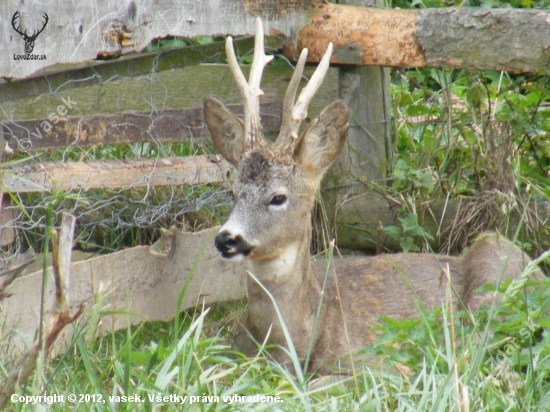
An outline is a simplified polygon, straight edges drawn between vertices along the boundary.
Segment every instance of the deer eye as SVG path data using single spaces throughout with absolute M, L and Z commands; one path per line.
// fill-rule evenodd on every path
M 269 204 L 269 205 L 276 206 L 280 206 L 287 202 L 287 197 L 284 195 L 274 195 Z

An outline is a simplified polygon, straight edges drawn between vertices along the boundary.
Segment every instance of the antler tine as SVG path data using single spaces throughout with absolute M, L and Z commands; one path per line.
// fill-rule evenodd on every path
M 297 63 L 295 71 L 287 90 L 284 101 L 283 108 L 283 116 L 281 129 L 276 144 L 283 145 L 287 144 L 293 146 L 298 139 L 298 132 L 301 122 L 306 118 L 308 106 L 321 84 L 328 70 L 333 47 L 332 43 L 329 43 L 326 51 L 317 68 L 311 77 L 308 83 L 302 90 L 298 98 L 294 104 L 294 100 L 299 82 L 301 77 L 307 56 L 307 49 L 303 50 Z
M 264 94 L 263 93 L 260 88 L 261 79 L 265 65 L 273 59 L 273 56 L 269 56 L 265 55 L 264 42 L 264 33 L 261 19 L 258 17 L 256 20 L 256 31 L 255 40 L 253 61 L 249 78 L 249 83 L 252 94 L 259 97 Z
M 18 17 L 19 19 L 21 18 L 21 14 L 17 11 L 15 12 L 12 18 L 12 26 L 18 34 L 22 35 L 25 33 L 21 32 L 21 22 L 20 20 L 17 28 L 16 26 Z
M 245 78 L 239 66 L 235 55 L 233 46 L 232 37 L 229 36 L 226 40 L 226 46 L 225 46 L 229 67 L 238 90 L 244 101 L 247 97 L 247 83 Z
M 265 55 L 264 46 L 264 34 L 261 19 L 257 17 L 256 22 L 256 29 L 254 54 L 248 84 L 237 62 L 233 46 L 232 38 L 228 37 L 226 41 L 226 52 L 230 69 L 239 92 L 243 100 L 244 108 L 245 138 L 245 142 L 251 146 L 258 144 L 262 141 L 259 105 L 259 97 L 264 94 L 260 87 L 261 78 L 265 65 L 271 61 L 274 57 Z
M 282 115 L 282 122 L 279 136 L 277 140 L 278 144 L 281 144 L 284 139 L 288 141 L 292 131 L 292 124 L 291 120 L 292 116 L 292 112 L 294 105 L 299 84 L 302 76 L 308 53 L 308 49 L 304 47 L 296 64 L 295 69 L 284 96 Z

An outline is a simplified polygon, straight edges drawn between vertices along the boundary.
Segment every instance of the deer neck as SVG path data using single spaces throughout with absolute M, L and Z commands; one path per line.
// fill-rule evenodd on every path
M 295 346 L 299 355 L 305 354 L 313 326 L 314 319 L 320 295 L 320 288 L 312 275 L 310 261 L 311 226 L 308 224 L 299 239 L 289 245 L 274 259 L 261 261 L 249 261 L 248 268 L 269 292 L 275 300 L 293 340 Z M 263 341 L 271 326 L 271 332 L 269 342 L 286 346 L 286 342 L 278 315 L 270 298 L 254 279 L 248 276 L 247 284 L 248 292 L 248 306 L 249 320 L 253 334 L 258 341 Z

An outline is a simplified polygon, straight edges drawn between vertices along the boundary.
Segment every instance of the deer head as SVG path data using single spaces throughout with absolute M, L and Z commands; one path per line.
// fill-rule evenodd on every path
M 238 169 L 239 175 L 233 185 L 234 205 L 231 215 L 215 239 L 216 246 L 225 259 L 239 259 L 248 257 L 253 261 L 268 261 L 281 256 L 295 242 L 307 243 L 311 236 L 310 217 L 316 191 L 324 173 L 342 149 L 347 134 L 349 114 L 343 102 L 337 101 L 326 107 L 304 132 L 299 134 L 300 123 L 306 118 L 308 105 L 319 88 L 328 69 L 332 50 L 332 42 L 328 47 L 324 56 L 310 80 L 296 99 L 296 94 L 307 56 L 307 48 L 302 51 L 284 98 L 280 132 L 274 144 L 264 140 L 261 131 L 259 99 L 263 93 L 260 87 L 263 68 L 273 58 L 264 54 L 264 37 L 260 18 L 256 22 L 256 31 L 254 57 L 248 84 L 237 63 L 231 37 L 226 41 L 226 52 L 231 72 L 244 104 L 244 121 L 234 115 L 217 100 L 210 97 L 204 101 L 205 117 L 215 145 L 220 154 Z M 309 257 L 309 243 L 306 250 Z
M 44 13 L 44 20 L 42 28 L 38 30 L 34 30 L 32 35 L 29 36 L 27 33 L 27 30 L 21 32 L 21 25 L 20 21 L 21 16 L 19 12 L 20 11 L 16 11 L 12 18 L 12 26 L 17 33 L 22 37 L 25 42 L 26 49 L 26 53 L 29 54 L 33 51 L 35 42 L 40 33 L 44 30 L 49 20 L 48 14 Z M 19 24 L 16 22 L 19 18 Z

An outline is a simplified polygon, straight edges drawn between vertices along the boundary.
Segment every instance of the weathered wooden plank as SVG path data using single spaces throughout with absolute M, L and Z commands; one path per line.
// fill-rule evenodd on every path
M 194 142 L 199 142 L 210 135 L 205 123 L 202 108 L 166 110 L 160 113 L 143 112 L 106 115 L 97 115 L 82 117 L 70 117 L 66 119 L 61 119 L 53 125 L 50 119 L 26 120 L 15 122 L 5 122 L 4 128 L 8 143 L 14 151 L 45 150 L 72 147 L 84 147 L 96 145 L 111 145 L 123 143 L 150 142 L 170 142 L 181 143 L 190 139 Z M 270 114 L 263 119 L 263 132 L 268 133 L 279 131 L 282 107 L 282 103 L 273 102 L 261 104 L 261 112 Z M 239 115 L 243 115 L 243 105 L 229 105 L 230 110 Z
M 293 43 L 299 30 L 298 48 L 307 47 L 312 50 L 311 61 L 318 61 L 330 40 L 336 45 L 333 63 L 368 65 L 423 67 L 427 66 L 516 71 L 546 72 L 550 62 L 549 49 L 550 36 L 549 13 L 541 10 L 458 8 L 412 10 L 398 10 L 354 7 L 318 2 L 312 17 L 310 0 L 259 2 L 244 2 L 240 0 L 168 0 L 156 2 L 135 0 L 125 3 L 112 0 L 85 2 L 74 0 L 52 2 L 46 7 L 38 0 L 25 1 L 7 0 L 0 5 L 1 16 L 8 16 L 0 21 L 0 29 L 9 41 L 0 44 L 0 53 L 8 58 L 0 60 L 0 77 L 23 78 L 56 63 L 68 63 L 91 61 L 98 55 L 119 55 L 142 50 L 152 39 L 170 36 L 252 35 L 254 30 L 254 17 L 259 16 L 263 18 L 267 33 L 273 30 Z M 24 55 L 25 43 L 12 27 L 10 18 L 18 9 L 22 15 L 22 28 L 31 30 L 42 25 L 44 13 L 49 13 L 50 19 L 48 26 L 37 38 L 34 53 L 38 56 L 45 55 L 46 59 L 24 60 L 18 57 Z
M 100 311 L 112 313 L 118 311 L 129 314 L 102 315 L 98 333 L 110 332 L 144 321 L 168 321 L 174 318 L 178 309 L 183 310 L 211 303 L 239 299 L 245 296 L 244 268 L 242 264 L 223 261 L 214 246 L 213 235 L 216 229 L 211 229 L 196 233 L 183 233 L 174 230 L 171 238 L 160 242 L 168 241 L 167 256 L 163 256 L 158 253 L 150 253 L 150 248 L 145 246 L 137 247 L 71 264 L 71 276 L 68 293 L 73 312 L 83 301 L 89 305 L 83 316 L 87 318 L 94 303 L 101 306 L 93 309 L 96 314 Z M 15 353 L 22 349 L 24 342 L 31 343 L 39 323 L 38 305 L 42 272 L 38 271 L 19 278 L 8 290 L 11 296 L 0 302 L 0 324 L 4 325 L 2 332 L 17 331 L 0 339 L 5 348 L 8 344 Z M 55 286 L 49 281 L 45 307 L 49 308 L 54 298 Z M 72 331 L 68 327 L 64 333 L 65 343 Z M 181 307 L 177 307 L 178 300 L 185 287 Z M 163 249 L 164 245 L 150 247 Z
M 331 63 L 356 64 L 402 67 L 447 67 L 469 69 L 517 71 L 547 73 L 550 66 L 550 13 L 541 10 L 469 8 L 455 8 L 412 10 L 364 8 L 331 4 L 327 3 L 318 7 L 307 25 L 300 31 L 298 39 L 298 50 L 307 47 L 310 51 L 309 60 L 317 62 L 322 57 L 329 42 L 333 42 L 335 49 Z
M 53 274 L 55 285 L 55 298 L 49 319 L 45 322 L 41 319 L 37 342 L 14 363 L 0 385 L 0 409 L 4 410 L 10 398 L 27 380 L 35 370 L 43 352 L 44 359 L 48 357 L 51 349 L 57 341 L 58 335 L 69 325 L 74 322 L 82 315 L 85 304 L 81 305 L 76 312 L 71 314 L 66 287 L 68 287 L 71 252 L 74 233 L 75 217 L 69 214 L 63 214 L 60 232 L 52 230 Z
M 97 144 L 143 141 L 178 141 L 205 137 L 208 132 L 203 120 L 202 107 L 204 97 L 215 96 L 238 113 L 242 113 L 240 96 L 232 81 L 229 69 L 226 65 L 200 65 L 160 72 L 152 78 L 119 78 L 106 82 L 101 86 L 88 86 L 77 89 L 59 90 L 54 94 L 16 100 L 2 104 L 0 115 L 0 129 L 12 149 L 16 151 L 29 151 L 60 147 L 79 147 Z M 293 72 L 291 67 L 270 66 L 265 69 L 262 79 L 263 97 L 261 107 L 262 121 L 266 134 L 278 130 L 280 121 L 280 105 Z M 315 116 L 338 96 L 337 69 L 331 68 L 309 109 L 310 116 Z M 309 78 L 315 67 L 306 67 L 304 77 Z M 250 67 L 242 66 L 243 72 L 247 74 Z
M 255 16 L 262 16 L 266 24 L 266 33 L 273 29 L 283 33 L 293 33 L 297 27 L 301 27 L 306 16 L 305 11 L 311 9 L 311 0 L 252 2 L 237 0 L 165 0 L 161 1 L 133 0 L 128 2 L 95 0 L 86 2 L 78 0 L 57 1 L 45 3 L 38 0 L 30 0 L 23 2 L 16 0 L 5 0 L 0 5 L 0 30 L 7 41 L 0 42 L 0 54 L 10 57 L 0 60 L 0 76 L 23 78 L 48 66 L 58 63 L 81 62 L 93 60 L 99 55 L 118 55 L 142 50 L 154 39 L 169 36 L 193 37 L 207 35 L 253 35 Z M 45 55 L 47 60 L 22 60 L 17 56 L 25 54 L 25 43 L 11 26 L 12 15 L 19 10 L 22 16 L 21 28 L 31 31 L 42 26 L 44 12 L 49 15 L 48 27 L 37 37 L 33 53 L 38 56 Z
M 47 119 L 58 115 L 62 121 L 68 117 L 80 117 L 84 123 L 88 117 L 99 115 L 106 116 L 104 123 L 108 124 L 109 115 L 122 113 L 144 115 L 151 118 L 150 128 L 151 140 L 155 138 L 154 127 L 167 111 L 174 110 L 201 108 L 205 97 L 214 96 L 228 105 L 241 105 L 242 100 L 234 84 L 229 68 L 224 64 L 192 66 L 159 72 L 152 76 L 145 76 L 137 78 L 114 78 L 99 85 L 88 86 L 76 89 L 61 88 L 54 93 L 4 103 L 0 112 L 0 121 L 3 125 L 11 146 L 14 135 L 32 139 L 37 126 L 42 134 L 49 132 L 36 123 L 33 129 L 18 125 L 25 120 Z M 294 70 L 291 66 L 267 66 L 262 77 L 262 104 L 281 102 Z M 326 105 L 334 101 L 338 95 L 338 78 L 336 69 L 329 69 L 326 78 L 310 106 L 309 114 L 316 116 Z M 307 67 L 304 71 L 304 79 L 309 78 L 316 67 Z M 267 121 L 270 114 L 268 110 L 262 110 L 262 121 Z M 115 121 L 109 125 L 111 131 L 122 124 Z M 85 136 L 75 135 L 71 141 L 76 143 Z M 242 66 L 243 73 L 247 76 L 251 66 Z M 192 124 L 184 124 L 181 128 L 197 126 Z M 66 114 L 59 116 L 59 105 L 62 113 L 66 110 Z M 52 128 L 57 128 L 58 124 L 54 124 L 50 121 Z M 172 120 L 178 122 L 177 117 Z
M 12 100 L 49 93 L 61 87 L 65 90 L 99 84 L 115 77 L 128 77 L 145 75 L 154 71 L 158 72 L 180 68 L 187 66 L 208 63 L 218 63 L 224 60 L 225 53 L 223 41 L 216 43 L 179 48 L 147 53 L 137 53 L 123 56 L 115 60 L 88 61 L 84 63 L 68 64 L 45 68 L 23 79 L 12 79 L 8 82 L 0 83 L 0 103 Z M 244 38 L 235 40 L 235 48 L 241 56 L 248 54 L 253 48 L 253 38 Z
M 65 191 L 78 190 L 134 188 L 145 187 L 156 187 L 172 185 L 200 185 L 221 183 L 227 180 L 230 171 L 228 162 L 216 156 L 189 156 L 152 159 L 142 159 L 122 161 L 101 161 L 27 164 L 23 163 L 5 169 L 3 177 L 3 184 L 6 190 L 15 193 L 23 193 L 49 191 L 53 189 Z

